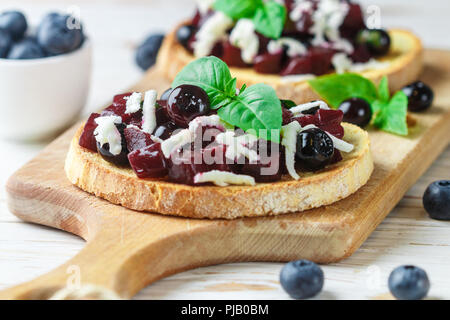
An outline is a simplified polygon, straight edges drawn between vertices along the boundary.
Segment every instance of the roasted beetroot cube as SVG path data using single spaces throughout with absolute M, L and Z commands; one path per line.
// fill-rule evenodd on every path
M 156 120 L 158 125 L 160 125 L 170 121 L 170 119 L 167 114 L 166 109 L 167 105 L 167 101 L 164 101 L 159 100 L 158 102 L 159 106 L 156 110 Z M 161 101 L 161 103 L 159 102 Z
M 306 115 L 302 116 L 293 118 L 295 120 L 303 127 L 304 127 L 311 124 L 315 124 L 316 120 L 314 115 Z
M 349 28 L 355 30 L 360 30 L 364 28 L 365 28 L 365 26 L 363 14 L 360 5 L 351 3 L 349 5 L 349 9 L 346 17 L 343 22 L 342 27 L 345 28 Z
M 189 148 L 181 151 L 177 151 L 173 153 L 168 161 L 168 175 L 170 180 L 174 182 L 192 185 L 194 185 L 194 178 L 196 174 L 213 170 L 230 171 L 230 170 L 225 158 L 225 146 L 214 146 L 216 147 L 211 147 L 201 150 L 192 150 Z
M 221 58 L 228 66 L 243 68 L 247 67 L 247 65 L 242 59 L 241 53 L 242 53 L 240 48 L 234 46 L 228 41 L 224 41 L 223 44 L 223 52 Z
M 214 46 L 210 54 L 212 56 L 214 56 L 220 58 L 223 56 L 224 49 L 223 44 L 221 41 L 218 41 Z
M 281 75 L 282 76 L 301 74 L 309 74 L 313 72 L 312 66 L 312 62 L 311 57 L 307 56 L 303 56 L 305 57 L 297 57 L 292 59 L 288 62 L 286 67 L 282 70 Z
M 291 112 L 287 109 L 283 107 L 282 108 L 282 125 L 286 125 L 292 122 L 293 116 L 292 112 Z
M 360 45 L 356 47 L 353 53 L 350 56 L 353 62 L 359 63 L 363 63 L 368 62 L 371 58 L 372 56 L 369 50 L 366 45 Z
M 136 174 L 140 178 L 150 178 L 163 177 L 167 175 L 167 171 L 164 157 L 162 153 L 160 143 L 154 143 L 142 149 L 136 150 L 128 154 L 128 159 L 132 168 Z
M 308 55 L 311 60 L 311 73 L 318 75 L 322 75 L 329 72 L 332 67 L 332 58 L 335 53 L 335 51 L 331 49 L 326 48 L 314 47 L 309 50 Z
M 126 105 L 120 105 L 118 104 L 116 105 L 113 104 L 108 107 L 102 111 L 101 115 L 104 116 L 113 115 L 120 116 L 122 119 L 123 123 L 128 124 L 132 124 L 138 126 L 140 126 L 142 121 L 142 111 L 139 111 L 135 113 L 131 114 L 127 114 L 125 113 L 126 109 Z
M 336 149 L 334 149 L 334 153 L 332 158 L 330 162 L 330 164 L 333 164 L 338 162 L 342 160 L 343 158 L 340 151 Z
M 264 74 L 279 74 L 281 70 L 281 64 L 283 56 L 283 52 L 278 52 L 280 53 L 274 54 L 267 53 L 256 56 L 254 62 L 254 68 L 256 72 Z
M 318 125 L 322 125 L 339 124 L 342 122 L 343 116 L 343 112 L 340 110 L 332 110 L 320 109 L 315 113 L 316 123 Z
M 97 152 L 97 144 L 96 140 L 94 136 L 94 130 L 96 129 L 97 125 L 96 121 L 94 120 L 100 116 L 100 114 L 96 113 L 92 113 L 86 123 L 82 134 L 80 137 L 79 141 L 79 145 L 92 151 Z
M 331 124 L 327 125 L 317 125 L 319 128 L 340 139 L 342 139 L 344 135 L 344 128 L 339 124 Z
M 125 138 L 127 143 L 127 147 L 130 152 L 140 149 L 144 148 L 154 143 L 152 139 L 151 140 L 151 135 L 141 130 L 135 128 L 129 127 L 131 128 L 125 128 L 124 133 Z
M 114 96 L 113 101 L 113 106 L 126 106 L 126 100 L 123 98 L 128 97 L 132 94 L 132 92 L 128 92 L 128 93 L 121 94 Z

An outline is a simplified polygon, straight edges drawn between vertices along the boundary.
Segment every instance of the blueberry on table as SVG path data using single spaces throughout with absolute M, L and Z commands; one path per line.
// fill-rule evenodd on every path
M 25 39 L 13 44 L 7 56 L 8 59 L 35 59 L 42 58 L 46 56 L 45 52 L 33 38 L 27 38 Z
M 358 33 L 356 41 L 357 41 L 357 44 L 366 45 L 369 50 L 372 54 L 376 56 L 380 56 L 384 55 L 388 53 L 391 45 L 391 40 L 389 34 L 385 30 L 379 29 L 363 29 Z
M 344 114 L 343 121 L 354 124 L 362 128 L 369 124 L 372 117 L 372 113 L 370 104 L 366 100 L 359 98 L 351 98 L 342 102 L 339 107 L 339 110 L 343 111 Z
M 436 181 L 429 185 L 424 194 L 423 199 L 423 204 L 425 209 L 428 213 L 432 219 L 443 220 L 450 220 L 450 180 L 443 180 L 439 181 Z
M 418 81 L 405 86 L 402 90 L 408 98 L 408 110 L 414 112 L 418 112 L 423 111 L 429 108 L 432 104 L 434 98 L 434 94 L 431 88 L 422 82 Z
M 398 267 L 392 271 L 389 277 L 388 284 L 389 288 L 391 292 L 397 299 L 404 300 L 418 300 L 422 299 L 426 296 L 428 292 L 430 287 L 430 283 L 427 275 L 425 271 L 419 267 L 408 265 Z
M 309 171 L 316 171 L 322 169 L 331 162 L 334 154 L 334 145 L 332 140 L 328 134 L 319 128 L 311 128 L 301 132 L 297 135 L 296 152 L 296 159 L 302 168 Z
M 37 34 L 37 39 L 40 46 L 51 55 L 57 55 L 72 52 L 80 47 L 84 38 L 81 24 L 72 21 L 74 18 L 68 15 L 62 15 L 52 14 L 51 16 L 44 19 L 38 29 Z
M 0 29 L 0 58 L 5 58 L 7 55 L 9 50 L 10 50 L 12 43 L 12 38 L 9 32 L 5 31 L 7 30 Z
M 148 37 L 137 49 L 135 59 L 138 66 L 144 71 L 148 69 L 156 63 L 157 56 L 162 43 L 164 38 L 164 34 L 153 34 Z
M 21 12 L 17 11 L 4 11 L 0 16 L 0 28 L 9 32 L 11 36 L 14 40 L 19 40 L 24 36 L 28 26 L 25 16 Z
M 293 261 L 286 264 L 281 271 L 280 276 L 280 282 L 284 290 L 294 299 L 306 299 L 315 296 L 322 290 L 324 282 L 324 274 L 321 268 L 316 264 L 307 260 L 296 260 L 298 261 Z

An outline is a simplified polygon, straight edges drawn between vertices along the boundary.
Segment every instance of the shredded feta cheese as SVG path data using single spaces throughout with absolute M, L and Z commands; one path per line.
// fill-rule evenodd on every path
M 212 171 L 201 173 L 196 174 L 194 177 L 194 183 L 198 184 L 199 183 L 211 182 L 218 186 L 222 187 L 227 186 L 231 184 L 236 185 L 250 185 L 252 186 L 256 184 L 254 178 L 250 176 L 246 175 L 242 175 L 236 174 L 229 172 L 216 170 L 212 170 Z
M 249 145 L 257 141 L 257 138 L 249 134 L 244 135 L 236 137 L 234 131 L 226 131 L 226 132 L 218 134 L 215 139 L 216 142 L 227 146 L 225 156 L 229 159 L 234 160 L 238 159 L 242 156 L 246 157 L 252 162 L 256 162 L 259 160 L 259 156 L 256 151 L 248 148 Z
M 138 92 L 133 92 L 130 96 L 126 97 L 124 97 L 124 100 L 126 100 L 126 108 L 125 113 L 127 114 L 131 114 L 136 112 L 140 110 L 141 106 L 142 96 L 142 94 Z
M 210 8 L 212 7 L 215 1 L 216 0 L 196 0 L 199 11 L 202 15 L 207 13 Z
M 353 72 L 360 72 L 368 70 L 373 70 L 387 68 L 390 64 L 387 62 L 381 62 L 376 60 L 372 58 L 372 59 L 365 63 L 353 63 L 351 59 L 344 53 L 336 53 L 332 59 L 332 63 L 336 71 L 336 73 L 340 74 L 344 73 L 348 71 Z
M 290 14 L 290 18 L 292 21 L 299 22 L 303 16 L 303 13 L 307 12 L 311 12 L 313 9 L 313 3 L 309 1 L 301 0 L 295 0 L 294 6 Z
M 295 83 L 299 82 L 316 78 L 316 75 L 312 74 L 302 74 L 298 75 L 290 75 L 281 77 L 281 82 L 284 83 Z
M 288 50 L 287 51 L 288 56 L 291 57 L 301 56 L 306 54 L 307 50 L 305 46 L 299 41 L 292 38 L 282 38 L 275 40 L 271 40 L 268 44 L 268 52 L 272 54 L 275 54 L 279 52 L 283 49 L 283 46 L 287 46 Z
M 386 61 L 379 61 L 375 59 L 372 58 L 372 59 L 365 63 L 355 63 L 351 66 L 350 71 L 355 72 L 360 72 L 368 70 L 377 70 L 386 68 L 390 66 L 390 63 Z
M 163 153 L 166 158 L 169 158 L 172 152 L 177 149 L 191 142 L 192 140 L 192 135 L 189 129 L 184 129 L 182 130 L 176 134 L 165 140 L 161 143 L 161 149 Z
M 281 143 L 285 148 L 285 155 L 286 167 L 289 173 L 293 179 L 297 180 L 301 177 L 297 173 L 295 169 L 295 154 L 296 150 L 297 134 L 301 131 L 302 127 L 297 121 L 294 121 L 284 126 L 283 126 L 281 131 L 282 137 Z
M 323 101 L 319 100 L 315 101 L 314 101 L 296 106 L 289 109 L 289 111 L 293 113 L 295 117 L 296 116 L 301 116 L 303 112 L 315 107 L 320 107 L 318 108 L 328 110 L 330 109 L 327 104 Z
M 256 56 L 258 52 L 259 48 L 259 39 L 255 31 L 255 27 L 253 21 L 249 19 L 240 19 L 235 26 L 232 31 L 230 35 L 230 40 L 231 44 L 241 49 L 241 54 L 242 60 L 246 63 L 251 64 Z
M 226 32 L 233 24 L 233 20 L 227 16 L 223 12 L 217 11 L 209 18 L 208 18 L 197 33 L 195 42 L 193 43 L 194 53 L 196 57 L 202 57 L 210 55 L 211 52 L 216 42 L 226 36 Z
M 218 115 L 211 115 L 209 116 L 202 116 L 194 118 L 189 124 L 189 129 L 191 133 L 196 134 L 198 128 L 206 126 L 217 127 L 225 130 L 225 126 Z
M 153 132 L 156 128 L 157 123 L 156 118 L 156 108 L 157 92 L 154 90 L 150 90 L 145 93 L 145 94 L 143 106 L 143 119 L 142 130 L 147 133 L 152 134 Z
M 334 67 L 337 74 L 341 74 L 344 73 L 352 67 L 352 62 L 345 53 L 337 53 L 333 56 L 332 60 L 332 64 Z
M 122 140 L 121 135 L 117 128 L 114 124 L 122 124 L 122 119 L 118 116 L 105 116 L 96 118 L 95 121 L 98 125 L 94 131 L 94 136 L 97 142 L 102 146 L 107 143 L 109 144 L 109 152 L 115 156 L 120 154 L 122 150 Z

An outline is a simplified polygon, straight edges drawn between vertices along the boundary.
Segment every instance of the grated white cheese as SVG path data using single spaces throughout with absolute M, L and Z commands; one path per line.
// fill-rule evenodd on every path
M 114 155 L 119 155 L 122 150 L 122 139 L 120 133 L 115 125 L 122 123 L 122 118 L 118 116 L 105 116 L 96 118 L 95 121 L 98 125 L 94 131 L 94 136 L 97 142 L 102 146 L 107 143 L 109 144 L 109 152 Z
M 244 135 L 236 137 L 234 131 L 226 131 L 226 132 L 218 134 L 215 139 L 216 142 L 227 146 L 225 156 L 229 159 L 234 160 L 238 159 L 242 156 L 246 157 L 252 162 L 256 162 L 259 160 L 259 156 L 256 151 L 248 148 L 248 146 L 257 140 L 257 138 L 249 134 Z
M 196 174 L 194 177 L 194 183 L 198 184 L 199 183 L 211 182 L 218 186 L 222 187 L 230 185 L 230 184 L 235 185 L 250 185 L 252 186 L 256 184 L 254 178 L 250 176 L 246 175 L 242 175 L 236 174 L 229 172 L 216 170 L 212 170 L 212 171 L 201 173 Z
M 212 9 L 213 3 L 214 5 L 215 0 L 196 0 L 199 11 L 202 15 L 206 14 L 211 7 Z
M 198 128 L 206 126 L 217 127 L 225 130 L 225 124 L 223 123 L 218 115 L 212 115 L 208 116 L 202 116 L 194 118 L 189 124 L 189 130 L 195 135 L 197 132 Z
M 195 42 L 193 43 L 194 53 L 195 57 L 201 57 L 208 56 L 211 52 L 216 42 L 226 36 L 226 32 L 233 24 L 233 20 L 220 11 L 216 11 L 210 18 L 208 18 L 197 33 Z
M 299 82 L 316 78 L 316 75 L 312 74 L 302 74 L 298 75 L 290 75 L 281 77 L 281 82 L 284 83 L 295 83 Z
M 294 121 L 284 126 L 283 126 L 281 131 L 282 137 L 281 143 L 285 148 L 285 159 L 286 167 L 289 173 L 293 179 L 297 180 L 301 177 L 297 173 L 295 169 L 295 154 L 296 150 L 297 134 L 301 131 L 302 127 L 297 121 Z
M 309 1 L 301 0 L 295 0 L 294 6 L 290 13 L 290 16 L 289 16 L 292 21 L 299 22 L 302 18 L 303 17 L 303 13 L 310 12 L 313 10 L 313 3 Z
M 326 46 L 328 42 L 334 43 L 334 45 L 342 48 L 346 48 L 346 51 L 350 49 L 353 51 L 353 47 L 349 47 L 349 42 L 341 38 L 340 35 L 339 29 L 348 13 L 349 7 L 348 3 L 338 0 L 320 0 L 317 9 L 312 16 L 313 24 L 310 30 L 311 30 L 314 35 L 312 42 L 313 45 L 318 46 Z
M 348 153 L 352 151 L 353 151 L 354 147 L 353 145 L 343 140 L 338 138 L 326 131 L 324 131 L 331 139 L 333 141 L 334 147 L 340 151 L 342 151 Z M 318 127 L 312 124 L 311 124 L 304 127 L 300 130 L 300 132 L 313 128 L 318 128 Z
M 156 108 L 157 92 L 154 90 L 150 90 L 145 93 L 145 94 L 143 106 L 143 118 L 142 130 L 147 133 L 152 134 L 155 129 L 157 124 L 156 117 Z
M 192 135 L 189 129 L 184 129 L 182 130 L 176 134 L 165 140 L 161 143 L 161 149 L 163 153 L 166 158 L 169 158 L 172 152 L 177 149 L 191 142 L 192 140 Z
M 306 47 L 299 41 L 295 39 L 291 38 L 282 38 L 275 40 L 271 40 L 268 44 L 268 52 L 271 54 L 275 54 L 279 52 L 283 49 L 283 46 L 287 46 L 287 53 L 289 57 L 293 57 L 305 55 L 307 51 Z
M 372 58 L 372 59 L 365 63 L 353 63 L 349 57 L 344 53 L 336 53 L 332 59 L 332 63 L 336 71 L 336 73 L 340 74 L 344 73 L 348 71 L 353 72 L 360 72 L 368 70 L 373 70 L 382 69 L 387 67 L 391 64 L 388 62 L 381 62 L 376 60 Z
M 240 19 L 235 26 L 232 31 L 230 35 L 230 40 L 231 44 L 241 49 L 241 57 L 244 62 L 250 64 L 252 63 L 259 50 L 259 39 L 255 31 L 255 27 L 253 21 L 249 19 Z
M 130 96 L 126 97 L 124 97 L 124 100 L 126 100 L 126 108 L 125 113 L 127 114 L 131 114 L 136 112 L 140 110 L 141 106 L 142 96 L 142 94 L 138 92 L 133 92 Z
M 351 68 L 352 64 L 352 62 L 345 53 L 336 53 L 332 58 L 332 64 L 334 67 L 337 74 L 341 74 L 344 73 Z
M 350 71 L 355 72 L 360 72 L 368 70 L 377 70 L 386 68 L 390 66 L 390 63 L 386 61 L 379 61 L 377 60 L 372 58 L 372 59 L 365 63 L 355 63 L 351 66 Z
M 328 110 L 330 109 L 328 105 L 323 101 L 319 100 L 315 101 L 314 101 L 303 104 L 290 108 L 289 111 L 293 113 L 295 117 L 296 116 L 301 116 L 303 112 L 310 109 L 316 107 L 320 107 L 318 108 Z

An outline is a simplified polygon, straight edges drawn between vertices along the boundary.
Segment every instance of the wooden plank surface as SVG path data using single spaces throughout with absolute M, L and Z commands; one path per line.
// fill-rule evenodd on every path
M 402 197 L 407 190 L 420 176 L 448 143 L 450 135 L 450 88 L 449 69 L 437 68 L 436 61 L 444 62 L 450 68 L 450 53 L 443 51 L 428 51 L 426 55 L 426 68 L 422 78 L 434 88 L 437 96 L 434 109 L 415 118 L 418 122 L 408 138 L 398 137 L 370 129 L 375 170 L 369 183 L 355 194 L 335 204 L 301 213 L 272 218 L 240 219 L 229 221 L 211 221 L 173 218 L 150 214 L 143 214 L 113 205 L 87 194 L 71 185 L 63 175 L 63 165 L 69 142 L 74 130 L 69 130 L 44 150 L 40 155 L 18 171 L 9 181 L 7 186 L 10 210 L 24 220 L 59 228 L 79 235 L 89 242 L 79 255 L 54 271 L 35 280 L 0 293 L 0 298 L 46 298 L 49 292 L 64 286 L 68 278 L 66 269 L 75 266 L 83 272 L 82 284 L 96 284 L 115 291 L 125 298 L 129 298 L 147 284 L 171 274 L 201 266 L 227 262 L 246 261 L 287 261 L 300 258 L 305 258 L 321 263 L 335 262 L 351 255 L 362 243 Z M 156 70 L 149 72 L 135 89 L 139 90 L 154 87 L 165 86 Z

